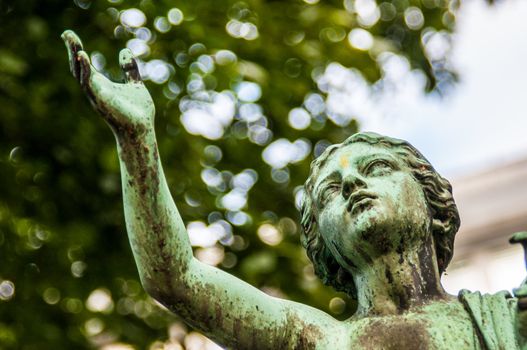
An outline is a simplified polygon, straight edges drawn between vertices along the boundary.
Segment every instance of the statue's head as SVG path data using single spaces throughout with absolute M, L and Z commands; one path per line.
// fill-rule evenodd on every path
M 416 249 L 425 244 L 431 244 L 435 250 L 439 275 L 443 272 L 452 258 L 454 237 L 460 224 L 459 215 L 453 198 L 451 184 L 439 175 L 419 151 L 405 141 L 372 133 L 356 133 L 340 144 L 330 146 L 316 159 L 312 162 L 310 174 L 304 186 L 305 191 L 301 210 L 303 233 L 302 242 L 314 266 L 315 272 L 324 283 L 353 296 L 356 291 L 352 271 L 381 255 L 391 252 L 402 253 L 407 249 Z

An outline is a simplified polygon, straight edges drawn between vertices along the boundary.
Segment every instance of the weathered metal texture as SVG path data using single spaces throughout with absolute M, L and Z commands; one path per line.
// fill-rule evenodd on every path
M 93 68 L 79 38 L 70 30 L 62 34 L 69 52 L 71 71 L 86 93 L 93 106 L 110 126 L 116 138 L 121 169 L 124 206 L 128 235 L 144 289 L 154 298 L 220 344 L 239 349 L 513 349 L 523 345 L 527 318 L 517 307 L 517 299 L 502 295 L 486 296 L 465 292 L 459 298 L 448 295 L 441 286 L 440 277 L 451 259 L 454 236 L 460 223 L 449 182 L 442 178 L 416 149 L 404 141 L 369 133 L 353 135 L 342 144 L 329 147 L 312 165 L 302 209 L 303 242 L 318 274 L 324 282 L 357 298 L 359 310 L 350 320 L 338 321 L 321 311 L 302 304 L 274 298 L 225 272 L 201 263 L 193 257 L 186 229 L 170 194 L 160 161 L 154 130 L 154 104 L 140 77 L 136 64 L 129 49 L 121 51 L 120 62 L 126 77 L 125 83 L 111 82 Z

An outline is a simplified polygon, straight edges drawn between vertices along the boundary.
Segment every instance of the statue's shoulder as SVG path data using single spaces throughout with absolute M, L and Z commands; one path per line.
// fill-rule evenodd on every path
M 517 298 L 513 297 L 509 291 L 502 291 L 492 294 L 482 293 L 478 291 L 473 292 L 465 289 L 459 292 L 458 298 L 468 312 L 472 315 L 478 318 L 486 316 L 486 314 L 491 313 L 496 318 L 498 314 L 502 319 L 515 318 L 517 310 Z
M 513 297 L 508 291 L 503 291 L 493 294 L 483 294 L 479 292 L 473 292 L 466 290 L 461 290 L 458 297 L 461 302 L 470 316 L 476 330 L 487 349 L 520 349 L 518 342 L 516 328 L 517 306 L 517 299 Z

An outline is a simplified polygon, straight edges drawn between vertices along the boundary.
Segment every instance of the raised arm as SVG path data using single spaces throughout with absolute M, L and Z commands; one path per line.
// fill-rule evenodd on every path
M 336 342 L 337 328 L 342 327 L 339 322 L 319 310 L 300 304 L 270 297 L 252 286 L 219 269 L 204 264 L 194 258 L 186 229 L 169 191 L 159 157 L 154 130 L 154 104 L 147 90 L 141 81 L 136 62 L 128 49 L 121 50 L 119 59 L 126 78 L 125 83 L 115 83 L 110 81 L 92 67 L 79 39 L 72 31 L 66 31 L 63 35 L 69 54 L 71 71 L 86 93 L 93 106 L 110 126 L 116 138 L 121 169 L 124 208 L 128 235 L 143 286 L 150 295 L 192 325 L 220 343 L 239 349 L 311 349 L 329 342 L 329 331 L 333 336 L 332 344 Z

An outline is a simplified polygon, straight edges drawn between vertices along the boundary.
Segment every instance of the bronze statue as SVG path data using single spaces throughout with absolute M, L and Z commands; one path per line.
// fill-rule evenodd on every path
M 340 322 L 324 312 L 302 304 L 272 297 L 227 273 L 194 259 L 186 229 L 170 194 L 159 158 L 154 129 L 154 104 L 140 77 L 136 63 L 130 51 L 125 49 L 120 52 L 120 63 L 126 77 L 126 83 L 111 82 L 93 68 L 79 38 L 70 30 L 62 34 L 69 52 L 71 70 L 95 108 L 109 125 L 116 137 L 120 164 L 127 230 L 143 286 L 152 297 L 180 316 L 189 324 L 220 344 L 237 349 L 519 349 L 525 346 L 527 333 L 524 286 L 517 290 L 517 299 L 504 292 L 489 296 L 463 291 L 458 297 L 448 295 L 441 286 L 440 277 L 452 257 L 454 237 L 460 222 L 450 185 L 413 146 L 404 141 L 371 133 L 356 133 L 341 144 L 331 146 L 312 163 L 302 206 L 303 243 L 319 277 L 326 283 L 358 299 L 358 311 L 350 319 Z M 525 237 L 519 235 L 515 239 L 523 242 Z

